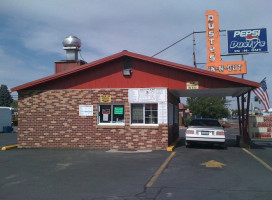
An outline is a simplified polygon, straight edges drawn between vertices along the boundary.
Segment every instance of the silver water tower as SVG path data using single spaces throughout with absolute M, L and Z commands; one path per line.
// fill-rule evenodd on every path
M 68 36 L 63 40 L 62 44 L 63 42 L 63 48 L 66 52 L 67 61 L 68 60 L 72 60 L 77 61 L 78 59 L 78 52 L 82 50 L 80 50 L 81 44 L 81 40 L 75 36 Z

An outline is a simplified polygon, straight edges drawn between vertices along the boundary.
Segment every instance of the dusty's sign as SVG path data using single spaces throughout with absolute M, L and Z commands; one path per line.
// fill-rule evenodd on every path
M 242 54 L 251 53 L 268 52 L 267 41 L 267 32 L 265 28 L 260 28 L 262 29 L 254 29 L 234 30 L 229 30 L 227 31 L 228 41 L 228 54 Z
M 222 62 L 220 47 L 220 39 L 219 20 L 219 16 L 216 10 L 207 10 L 206 13 L 206 27 L 207 49 L 207 63 L 206 67 L 208 71 L 229 75 L 244 74 L 248 73 L 247 72 L 247 68 L 246 63 L 245 61 L 240 61 Z
M 219 62 L 221 61 L 220 50 L 220 45 L 219 26 L 219 19 L 217 11 L 213 10 L 208 10 L 210 11 L 206 11 L 206 21 L 207 25 L 206 29 L 207 43 L 207 58 L 208 62 Z

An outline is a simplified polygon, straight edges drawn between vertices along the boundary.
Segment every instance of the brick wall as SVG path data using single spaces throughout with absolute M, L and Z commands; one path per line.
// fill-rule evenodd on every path
M 249 116 L 249 133 L 252 139 L 253 138 L 262 138 L 271 139 L 272 137 L 272 116 Z
M 30 91 L 19 91 L 18 130 L 18 142 L 19 148 L 71 148 L 94 149 L 113 149 L 124 150 L 165 149 L 168 145 L 168 125 L 160 125 L 155 127 L 149 126 L 136 127 L 130 126 L 130 106 L 128 102 L 128 89 L 95 89 L 93 90 L 66 90 Z M 125 103 L 125 126 L 115 126 L 97 125 L 97 119 L 98 113 L 97 113 L 100 95 L 111 95 L 111 103 Z M 79 116 L 79 105 L 93 105 L 94 109 L 94 116 Z

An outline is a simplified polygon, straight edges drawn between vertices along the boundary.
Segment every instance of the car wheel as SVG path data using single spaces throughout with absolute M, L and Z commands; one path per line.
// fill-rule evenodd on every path
M 186 140 L 185 141 L 185 145 L 187 149 L 190 145 L 190 143 Z
M 225 142 L 221 144 L 221 148 L 224 149 L 228 148 L 226 147 L 226 143 Z

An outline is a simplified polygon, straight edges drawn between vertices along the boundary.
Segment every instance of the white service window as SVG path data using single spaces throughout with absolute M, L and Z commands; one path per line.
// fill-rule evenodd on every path
M 154 104 L 131 104 L 131 124 L 158 124 L 158 104 L 156 103 Z

